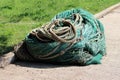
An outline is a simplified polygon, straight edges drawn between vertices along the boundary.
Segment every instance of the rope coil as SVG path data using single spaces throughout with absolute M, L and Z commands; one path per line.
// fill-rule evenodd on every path
M 82 19 L 79 14 L 73 14 L 74 19 L 74 23 L 70 23 L 69 19 L 61 19 L 63 20 L 58 19 L 50 23 L 48 23 L 42 26 L 41 28 L 33 30 L 33 31 L 30 33 L 34 35 L 41 41 L 47 42 L 53 40 L 59 42 L 66 43 L 70 43 L 75 42 L 77 34 L 76 33 L 76 29 L 74 25 L 79 23 L 79 25 L 81 25 Z

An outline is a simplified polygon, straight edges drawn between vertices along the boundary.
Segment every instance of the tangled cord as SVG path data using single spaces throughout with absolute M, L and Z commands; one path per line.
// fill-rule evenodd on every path
M 37 37 L 38 40 L 39 38 L 39 40 L 44 42 L 57 41 L 59 43 L 58 46 L 53 49 L 53 50 L 46 54 L 37 56 L 35 55 L 33 56 L 43 60 L 50 59 L 52 59 L 61 55 L 62 55 L 73 46 L 76 41 L 78 41 L 76 32 L 76 25 L 75 27 L 76 23 L 80 28 L 79 24 L 80 26 L 82 22 L 82 17 L 78 14 L 74 14 L 67 19 L 56 19 L 55 21 L 48 23 L 44 25 L 40 28 L 38 28 L 32 31 L 31 34 Z M 61 51 L 57 54 L 53 55 L 54 52 L 59 49 L 62 43 L 68 43 L 68 45 L 65 49 Z M 74 20 L 74 23 L 70 23 L 73 22 L 70 20 Z M 51 56 L 52 55 L 54 56 Z
M 54 40 L 55 41 L 65 43 L 71 43 L 75 42 L 76 38 L 76 34 L 77 36 L 76 31 L 75 24 L 81 25 L 82 19 L 82 17 L 78 14 L 73 14 L 72 16 L 74 19 L 74 23 L 71 23 L 70 19 L 58 19 L 52 22 L 48 23 L 44 25 L 40 28 L 36 29 L 31 32 L 31 34 L 35 35 L 40 41 L 47 42 Z

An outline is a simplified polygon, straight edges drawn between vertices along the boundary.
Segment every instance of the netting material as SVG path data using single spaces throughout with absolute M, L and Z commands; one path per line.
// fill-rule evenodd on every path
M 50 22 L 46 24 L 41 27 L 34 30 L 26 36 L 25 40 L 24 40 L 26 44 L 26 47 L 30 55 L 36 59 L 40 61 L 44 61 L 56 63 L 73 64 L 85 65 L 97 63 L 100 63 L 100 61 L 103 55 L 105 55 L 106 51 L 105 48 L 105 42 L 104 29 L 102 24 L 90 13 L 84 10 L 80 9 L 71 9 L 73 10 L 68 10 L 60 13 L 55 16 Z

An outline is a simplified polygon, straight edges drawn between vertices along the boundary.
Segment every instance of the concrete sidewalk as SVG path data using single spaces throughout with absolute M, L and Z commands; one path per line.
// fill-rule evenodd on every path
M 62 66 L 63 67 L 50 65 L 45 64 L 31 63 L 22 63 L 18 62 L 19 65 L 17 65 L 11 64 L 4 69 L 0 69 L 0 80 L 35 80 L 120 80 L 120 7 L 118 7 L 118 8 L 114 10 L 99 20 L 104 24 L 105 28 L 106 41 L 107 47 L 107 56 L 102 60 L 102 64 L 98 65 L 92 65 L 83 67 L 77 66 L 66 66 L 68 67 Z

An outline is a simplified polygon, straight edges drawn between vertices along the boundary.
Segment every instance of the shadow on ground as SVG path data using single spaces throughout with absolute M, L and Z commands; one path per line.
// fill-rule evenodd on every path
M 60 65 L 53 64 L 45 63 L 33 62 L 21 61 L 16 61 L 14 64 L 17 66 L 25 67 L 34 68 L 50 68 L 63 67 Z
M 34 68 L 43 68 L 44 69 L 49 68 L 53 68 L 64 67 L 68 67 L 75 66 L 84 67 L 82 66 L 81 66 L 74 64 L 69 65 L 65 64 L 51 63 L 39 62 L 35 62 L 23 61 L 17 60 L 13 63 L 17 66 L 25 67 Z

